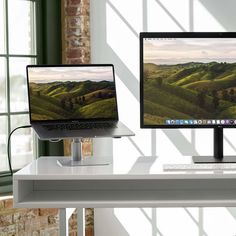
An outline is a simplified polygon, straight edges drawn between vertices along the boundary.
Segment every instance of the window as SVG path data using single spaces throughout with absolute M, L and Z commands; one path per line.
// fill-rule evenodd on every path
M 9 171 L 9 168 L 7 160 L 7 139 L 10 132 L 16 127 L 29 124 L 28 111 L 28 104 L 26 78 L 25 68 L 27 64 L 35 64 L 37 57 L 36 53 L 35 6 L 35 1 L 23 0 L 0 0 L 0 124 L 0 173 Z M 22 129 L 16 131 L 12 137 L 11 142 L 11 151 L 12 165 L 13 169 L 19 169 L 27 163 L 33 158 L 33 135 L 31 129 Z

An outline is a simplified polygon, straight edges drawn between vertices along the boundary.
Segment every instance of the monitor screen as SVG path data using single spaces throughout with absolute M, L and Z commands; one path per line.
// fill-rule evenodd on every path
M 29 93 L 30 116 L 32 121 L 72 120 L 78 120 L 109 119 L 114 120 L 118 118 L 116 95 L 114 75 L 114 70 L 112 65 L 97 66 L 85 65 L 80 65 L 44 66 L 31 65 L 27 67 L 27 73 Z
M 141 127 L 191 127 L 195 126 L 199 127 L 210 127 L 215 126 L 232 127 L 236 125 L 236 33 L 140 33 L 140 85 Z

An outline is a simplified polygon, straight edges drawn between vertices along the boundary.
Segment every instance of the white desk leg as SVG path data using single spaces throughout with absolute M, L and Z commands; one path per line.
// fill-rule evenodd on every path
M 85 236 L 85 208 L 77 208 L 77 223 L 78 235 L 81 236 Z
M 64 208 L 60 208 L 59 211 L 59 236 L 67 236 L 68 234 L 67 224 L 66 213 L 66 209 Z

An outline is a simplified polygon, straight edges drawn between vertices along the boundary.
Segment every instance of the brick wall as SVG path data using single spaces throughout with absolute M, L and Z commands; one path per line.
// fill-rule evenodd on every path
M 73 64 L 90 63 L 90 38 L 89 15 L 89 0 L 62 0 L 62 23 L 63 27 L 62 32 L 62 47 L 63 63 L 69 64 Z
M 59 222 L 59 213 L 58 209 L 53 208 L 45 209 L 19 209 L 13 208 L 13 204 L 12 197 L 4 200 L 0 200 L 0 236 L 58 236 Z M 85 230 L 86 236 L 94 236 L 93 223 L 93 209 L 87 209 L 85 215 L 86 213 L 86 226 Z M 69 236 L 77 236 L 77 216 L 76 211 L 72 215 L 69 220 Z
M 0 200 L 0 236 L 41 236 L 39 235 L 58 236 L 58 209 L 16 209 L 12 208 L 12 199 L 7 199 L 5 200 Z

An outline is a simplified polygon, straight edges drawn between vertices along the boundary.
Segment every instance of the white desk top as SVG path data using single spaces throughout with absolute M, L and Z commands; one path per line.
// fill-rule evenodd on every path
M 60 180 L 60 179 L 64 180 L 77 179 L 91 180 L 93 179 L 100 180 L 131 179 L 129 180 L 140 179 L 219 179 L 236 179 L 236 171 L 181 171 L 175 172 L 173 171 L 169 172 L 163 170 L 163 164 L 176 163 L 176 160 L 179 160 L 179 163 L 191 163 L 191 157 L 173 158 L 169 159 L 160 157 L 139 157 L 133 166 L 128 171 L 124 171 L 124 168 L 119 168 L 119 165 L 115 163 L 107 165 L 101 166 L 88 166 L 66 167 L 61 167 L 57 162 L 58 159 L 64 157 L 41 157 L 14 174 L 14 180 L 18 180 L 22 179 L 27 180 Z M 125 165 L 125 157 L 124 159 L 123 165 Z
M 181 163 L 191 163 L 191 158 L 186 157 L 182 158 L 141 157 L 137 158 L 135 163 L 127 168 L 130 163 L 124 162 L 126 157 L 114 162 L 113 164 L 101 166 L 90 166 L 62 167 L 57 163 L 58 157 L 42 157 L 15 173 L 13 179 L 14 207 L 57 207 L 61 208 L 74 207 L 150 207 L 217 206 L 236 206 L 236 171 L 207 171 L 194 171 L 172 172 L 163 171 L 163 164 L 167 164 L 176 163 L 176 159 Z

